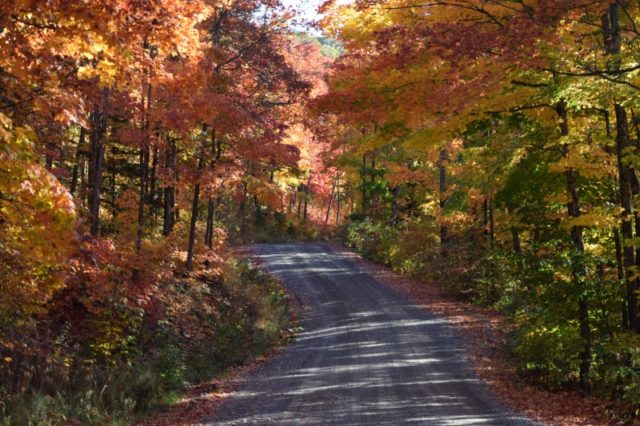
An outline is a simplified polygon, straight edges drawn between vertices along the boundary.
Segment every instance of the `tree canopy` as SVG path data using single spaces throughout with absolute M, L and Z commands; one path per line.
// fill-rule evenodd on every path
M 322 36 L 301 33 L 292 23 L 296 18 L 278 0 L 99 0 L 88 2 L 19 0 L 0 4 L 0 343 L 0 413 L 7 414 L 38 385 L 43 393 L 52 395 L 54 377 L 71 384 L 74 368 L 104 372 L 152 359 L 162 365 L 163 377 L 185 377 L 171 353 L 197 355 L 192 341 L 213 342 L 223 349 L 249 351 L 237 341 L 255 339 L 253 326 L 267 317 L 283 318 L 282 295 L 272 282 L 268 304 L 255 300 L 260 291 L 229 290 L 225 285 L 257 278 L 233 260 L 231 249 L 243 242 L 306 239 L 331 234 L 398 271 L 436 282 L 470 301 L 495 308 L 514 320 L 509 349 L 522 376 L 545 387 L 572 389 L 616 401 L 616 416 L 636 423 L 640 401 L 640 302 L 640 184 L 638 177 L 640 138 L 640 6 L 637 2 L 602 0 L 454 0 L 421 2 L 398 0 L 325 1 L 320 7 Z

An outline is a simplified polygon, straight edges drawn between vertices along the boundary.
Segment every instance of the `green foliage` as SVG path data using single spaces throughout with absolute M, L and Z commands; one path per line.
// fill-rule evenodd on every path
M 368 218 L 360 222 L 356 222 L 348 228 L 347 240 L 347 244 L 355 249 L 369 259 L 388 265 L 390 264 L 390 257 L 392 249 L 392 244 L 396 239 L 396 232 L 379 223 L 375 223 Z
M 334 231 L 333 229 L 315 221 L 301 219 L 275 211 L 264 209 L 254 220 L 247 224 L 249 231 L 244 235 L 237 234 L 238 240 L 242 240 L 252 243 L 286 243 L 325 240 L 332 238 Z
M 490 245 L 486 235 L 475 236 L 471 233 L 461 235 L 443 257 L 440 253 L 436 227 L 433 223 L 414 220 L 395 226 L 367 219 L 350 223 L 344 234 L 345 242 L 369 259 L 388 265 L 398 272 L 419 277 L 427 283 L 437 282 L 454 295 L 484 306 L 493 306 L 513 318 L 514 328 L 508 348 L 522 376 L 531 381 L 550 389 L 571 388 L 577 386 L 581 351 L 583 343 L 577 318 L 579 298 L 585 298 L 590 308 L 592 367 L 590 378 L 593 388 L 600 395 L 617 399 L 629 410 L 640 402 L 640 376 L 638 368 L 640 361 L 637 336 L 624 332 L 621 327 L 620 282 L 608 279 L 603 269 L 608 259 L 593 255 L 576 255 L 565 248 L 566 240 L 549 240 L 537 246 L 536 250 L 517 255 L 501 244 Z M 571 271 L 579 265 L 585 272 L 580 282 L 573 282 Z M 597 239 L 597 233 L 587 234 L 587 241 Z
M 335 59 L 343 54 L 344 50 L 341 44 L 336 40 L 332 38 L 324 36 L 315 36 L 305 33 L 297 33 L 296 38 L 302 43 L 312 43 L 317 45 L 320 47 L 320 51 L 322 55 L 328 58 Z
M 74 373 L 64 385 L 60 384 L 54 389 L 34 389 L 24 395 L 4 395 L 2 399 L 2 424 L 11 425 L 52 425 L 76 422 L 83 424 L 130 424 L 133 420 L 136 412 L 148 409 L 151 402 L 160 397 L 165 390 L 164 382 L 154 367 L 141 361 L 136 364 L 113 367 L 92 366 L 91 368 L 82 368 Z
M 372 260 L 390 266 L 393 270 L 404 274 L 418 276 L 424 274 L 437 245 L 437 240 L 434 236 L 434 227 L 432 223 L 407 223 L 400 229 L 389 224 L 377 223 L 369 218 L 359 221 L 354 221 L 346 229 L 344 240 L 347 245 L 355 249 L 364 256 Z

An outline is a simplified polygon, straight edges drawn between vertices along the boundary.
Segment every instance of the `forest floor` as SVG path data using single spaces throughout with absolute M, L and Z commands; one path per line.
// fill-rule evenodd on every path
M 357 254 L 337 244 L 321 244 L 328 250 L 345 261 L 354 263 L 377 281 L 404 295 L 431 315 L 446 321 L 447 326 L 453 326 L 465 341 L 465 348 L 472 362 L 475 373 L 488 383 L 502 405 L 535 421 L 547 424 L 562 425 L 603 425 L 616 424 L 605 416 L 608 403 L 595 399 L 582 397 L 576 392 L 548 392 L 524 383 L 518 376 L 504 349 L 510 328 L 508 319 L 491 310 L 478 307 L 452 298 L 442 288 L 393 273 L 387 268 L 363 259 Z M 152 425 L 179 425 L 218 424 L 239 414 L 244 420 L 259 419 L 243 411 L 247 401 L 242 402 L 244 395 L 251 394 L 252 387 L 260 388 L 266 383 L 272 384 L 274 368 L 281 374 L 284 367 L 276 365 L 291 352 L 290 348 L 282 348 L 257 360 L 251 365 L 234 369 L 212 381 L 192 387 L 185 398 L 166 412 L 145 423 Z M 284 409 L 269 406 L 267 411 L 271 415 L 290 407 L 292 401 L 287 401 Z M 343 269 L 332 267 L 331 276 L 339 275 Z M 216 417 L 218 413 L 226 411 L 226 419 Z M 359 424 L 356 418 L 352 423 L 344 424 Z M 257 401 L 252 397 L 251 406 Z M 305 317 L 310 312 L 305 308 Z M 334 386 L 330 393 L 337 392 Z M 327 267 L 317 269 L 327 271 Z M 310 328 L 306 324 L 305 333 Z M 278 404 L 272 401 L 268 404 Z

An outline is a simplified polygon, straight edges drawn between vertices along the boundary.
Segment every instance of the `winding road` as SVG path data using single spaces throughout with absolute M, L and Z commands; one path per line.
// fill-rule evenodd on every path
M 412 304 L 409 299 L 371 277 L 352 261 L 323 244 L 270 244 L 254 246 L 255 256 L 271 271 L 276 274 L 301 301 L 304 307 L 303 330 L 294 343 L 258 369 L 245 385 L 234 392 L 212 418 L 205 420 L 206 425 L 268 425 L 272 424 L 311 425 L 528 425 L 533 423 L 507 410 L 498 403 L 488 388 L 474 373 L 466 356 L 465 342 L 448 323 Z

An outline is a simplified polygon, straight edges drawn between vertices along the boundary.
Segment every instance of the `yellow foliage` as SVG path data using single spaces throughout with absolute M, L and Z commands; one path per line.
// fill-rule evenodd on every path
M 581 215 L 575 218 L 566 218 L 563 222 L 562 226 L 568 229 L 575 226 L 582 227 L 600 227 L 598 228 L 614 226 L 615 222 L 614 219 L 609 215 L 601 213 L 595 212 L 590 212 Z
M 39 164 L 32 142 L 32 132 L 25 128 L 12 128 L 9 119 L 0 112 L 0 274 L 3 278 L 0 282 L 0 311 L 21 309 L 28 313 L 40 310 L 56 291 L 65 285 L 65 262 L 72 252 L 74 239 L 75 207 L 71 196 L 58 180 Z

